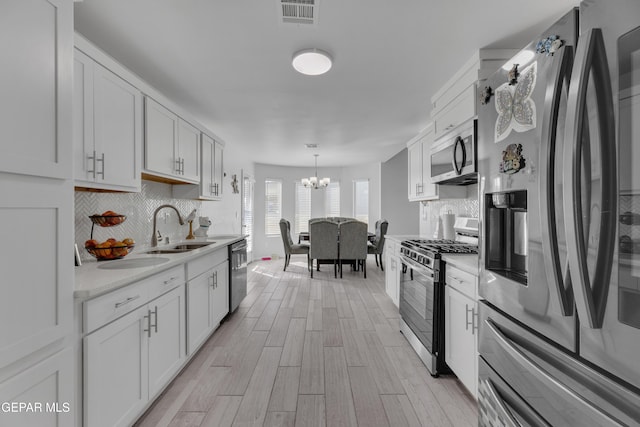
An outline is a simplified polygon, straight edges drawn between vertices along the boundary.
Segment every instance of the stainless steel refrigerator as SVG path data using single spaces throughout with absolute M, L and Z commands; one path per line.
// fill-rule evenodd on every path
M 481 426 L 516 425 L 587 426 L 640 425 L 640 0 L 585 0 L 532 42 L 506 66 L 480 85 L 480 104 L 478 108 L 478 164 L 481 199 L 480 297 L 484 299 L 480 311 L 479 409 Z

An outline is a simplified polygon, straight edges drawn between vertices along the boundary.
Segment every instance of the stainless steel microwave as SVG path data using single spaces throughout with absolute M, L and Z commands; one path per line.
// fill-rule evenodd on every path
M 477 120 L 471 120 L 454 131 L 444 136 L 435 142 L 431 149 L 430 155 L 431 177 L 431 181 L 438 184 L 461 185 L 467 185 L 477 183 Z

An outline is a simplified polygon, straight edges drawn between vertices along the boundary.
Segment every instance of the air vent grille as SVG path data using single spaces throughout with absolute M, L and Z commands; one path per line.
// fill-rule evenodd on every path
M 280 0 L 280 17 L 282 23 L 317 25 L 318 9 L 318 0 Z

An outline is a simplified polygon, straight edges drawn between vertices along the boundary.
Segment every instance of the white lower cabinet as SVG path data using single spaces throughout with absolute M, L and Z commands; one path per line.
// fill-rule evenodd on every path
M 228 255 L 226 248 L 197 259 L 187 264 L 188 277 L 187 288 L 188 319 L 187 336 L 188 353 L 193 354 L 216 328 L 229 311 Z
M 476 296 L 477 292 L 477 277 L 447 265 L 446 272 L 445 301 L 445 361 L 473 396 L 477 398 L 478 354 L 478 308 Z
M 67 379 L 73 376 L 74 362 L 72 349 L 65 349 L 22 371 L 8 380 L 0 383 L 0 401 L 3 405 L 0 414 L 0 425 L 16 427 L 49 426 L 72 426 L 74 421 L 74 391 L 73 382 Z M 30 405 L 19 409 L 19 404 Z
M 84 424 L 90 426 L 129 426 L 148 404 L 179 370 L 186 360 L 185 337 L 185 294 L 183 265 L 145 280 L 135 286 L 134 296 L 128 296 L 127 289 L 112 292 L 122 300 L 114 301 L 114 295 L 108 295 L 92 300 L 93 304 L 85 308 L 85 317 L 90 321 L 97 316 L 107 316 L 109 306 L 112 312 L 128 306 L 131 310 L 115 320 L 84 336 Z
M 384 255 L 385 263 L 385 290 L 397 308 L 399 305 L 399 295 L 400 273 L 401 264 L 399 256 L 400 244 L 387 238 L 385 241 Z

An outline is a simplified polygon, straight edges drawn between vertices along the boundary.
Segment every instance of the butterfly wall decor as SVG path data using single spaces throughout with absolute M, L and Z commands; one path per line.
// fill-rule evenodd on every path
M 496 143 L 506 138 L 513 130 L 517 132 L 524 132 L 536 127 L 536 107 L 534 102 L 530 97 L 535 87 L 537 74 L 537 62 L 534 63 L 522 71 L 520 74 L 518 83 L 514 85 L 507 83 L 503 84 L 495 90 L 495 107 L 498 114 L 495 126 L 495 141 Z

